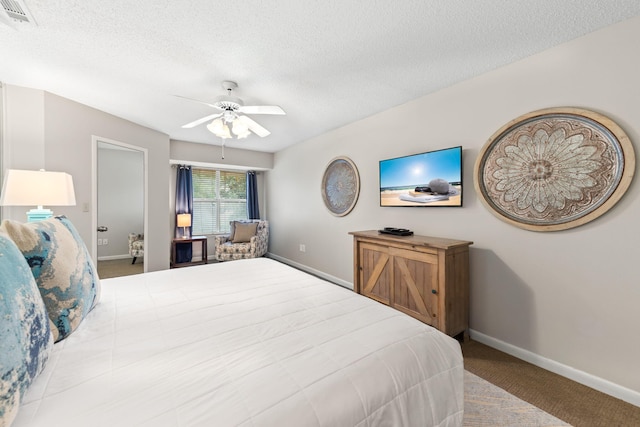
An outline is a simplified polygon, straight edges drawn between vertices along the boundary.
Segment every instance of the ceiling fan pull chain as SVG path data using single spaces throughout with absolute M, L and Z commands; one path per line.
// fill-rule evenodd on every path
M 222 157 L 220 158 L 225 159 L 224 151 L 225 145 L 225 141 L 226 140 L 222 139 Z

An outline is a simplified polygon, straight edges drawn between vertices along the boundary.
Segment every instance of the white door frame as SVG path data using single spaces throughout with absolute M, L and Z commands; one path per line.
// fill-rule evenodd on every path
M 92 214 L 91 225 L 92 229 L 91 238 L 91 253 L 94 263 L 97 265 L 98 260 L 97 255 L 97 238 L 98 216 L 98 143 L 102 142 L 118 146 L 143 153 L 144 209 L 143 218 L 144 224 L 143 228 L 144 236 L 148 235 L 148 175 L 148 149 L 138 146 L 110 139 L 92 135 L 92 203 Z M 145 251 L 144 272 L 147 272 L 149 261 L 149 251 Z

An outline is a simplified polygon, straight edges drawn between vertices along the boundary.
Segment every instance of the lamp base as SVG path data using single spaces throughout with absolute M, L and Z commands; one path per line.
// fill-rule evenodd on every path
M 30 210 L 26 212 L 27 216 L 27 222 L 33 222 L 43 220 L 49 218 L 53 215 L 53 211 L 49 209 L 43 209 L 42 207 L 38 207 Z

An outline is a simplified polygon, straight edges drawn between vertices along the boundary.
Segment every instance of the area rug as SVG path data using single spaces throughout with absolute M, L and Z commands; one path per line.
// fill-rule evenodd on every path
M 544 427 L 569 426 L 570 425 L 509 393 L 502 389 L 465 370 L 464 376 L 465 384 L 464 427 L 490 426 L 494 427 L 505 426 L 513 427 L 517 426 Z

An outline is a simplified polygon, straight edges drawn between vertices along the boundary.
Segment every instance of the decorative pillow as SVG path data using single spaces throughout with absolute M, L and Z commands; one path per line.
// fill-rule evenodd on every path
M 254 222 L 249 223 L 235 222 L 235 230 L 233 236 L 231 240 L 234 243 L 238 243 L 249 242 L 256 233 L 258 223 Z
M 229 241 L 233 241 L 235 232 L 235 227 L 237 223 L 243 223 L 247 221 L 230 221 L 230 234 L 228 238 Z
M 9 220 L 3 221 L 0 228 L 10 236 L 22 252 L 34 276 L 52 324 L 51 328 L 56 342 L 65 338 L 76 329 L 84 318 L 97 303 L 100 295 L 100 283 L 94 264 L 84 243 L 75 228 L 66 217 L 62 216 L 24 224 Z
M 52 349 L 53 340 L 44 304 L 28 264 L 20 251 L 7 235 L 0 233 L 0 341 L 1 345 L 0 356 L 0 426 L 10 426 L 15 417 L 22 399 L 31 384 L 44 367 Z

